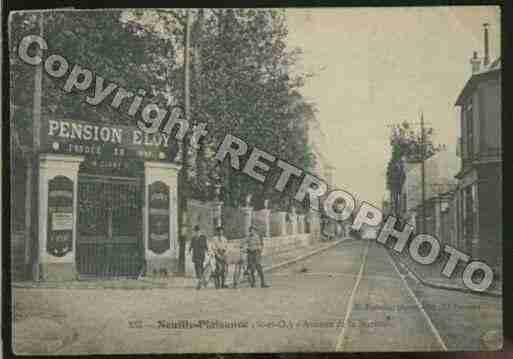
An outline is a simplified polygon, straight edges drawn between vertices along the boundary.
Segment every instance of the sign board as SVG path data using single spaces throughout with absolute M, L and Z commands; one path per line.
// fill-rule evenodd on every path
M 170 248 L 170 235 L 169 231 L 170 219 L 170 208 L 169 187 L 165 184 L 159 181 L 152 183 L 149 187 L 149 242 L 148 246 L 150 250 L 157 254 L 161 254 Z
M 86 172 L 114 174 L 131 173 L 142 170 L 142 164 L 144 160 L 173 162 L 178 150 L 178 143 L 175 138 L 165 133 L 146 134 L 134 126 L 121 125 L 102 122 L 93 122 L 65 119 L 48 119 L 43 120 L 41 135 L 41 149 L 45 152 L 86 156 L 80 168 Z
M 62 257 L 72 250 L 73 216 L 73 181 L 66 177 L 62 176 L 57 176 L 49 181 L 48 192 L 48 216 L 47 239 L 47 251 L 51 256 Z
M 73 228 L 73 214 L 71 213 L 59 212 L 54 212 L 56 213 L 52 213 L 52 231 L 68 230 L 72 230 Z

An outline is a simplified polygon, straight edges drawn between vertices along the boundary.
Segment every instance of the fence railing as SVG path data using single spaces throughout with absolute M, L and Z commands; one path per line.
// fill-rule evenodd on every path
M 113 243 L 98 242 L 94 243 L 77 243 L 77 259 L 76 257 L 77 270 L 80 276 L 91 276 L 108 278 L 125 277 L 137 277 L 143 269 L 144 265 L 144 253 L 140 244 L 136 243 L 123 243 L 117 242 Z

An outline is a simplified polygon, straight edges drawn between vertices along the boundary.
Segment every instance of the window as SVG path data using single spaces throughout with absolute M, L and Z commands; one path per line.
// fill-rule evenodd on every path
M 463 194 L 463 232 L 464 236 L 467 240 L 473 238 L 477 233 L 477 184 L 474 184 L 465 188 Z
M 465 119 L 467 126 L 467 157 L 469 158 L 473 158 L 474 154 L 474 139 L 473 118 L 473 108 L 472 101 L 470 101 L 467 105 L 465 109 Z

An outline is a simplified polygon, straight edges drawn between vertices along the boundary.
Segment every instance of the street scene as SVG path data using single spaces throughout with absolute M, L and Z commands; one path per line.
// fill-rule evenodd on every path
M 502 350 L 502 186 L 500 8 L 491 6 L 456 6 L 452 7 L 394 8 L 152 9 L 20 11 L 9 14 L 11 149 L 11 350 L 17 354 L 71 355 L 78 354 L 464 351 Z
M 493 343 L 487 343 L 487 335 L 492 337 L 501 319 L 501 299 L 428 288 L 418 285 L 402 272 L 380 244 L 364 240 L 347 240 L 331 249 L 272 272 L 272 288 L 257 290 L 244 286 L 235 290 L 214 290 L 194 291 L 193 287 L 125 290 L 117 289 L 66 289 L 64 295 L 62 289 L 16 289 L 16 295 L 22 298 L 19 303 L 31 315 L 35 311 L 44 311 L 45 317 L 38 320 L 40 326 L 47 325 L 49 333 L 44 346 L 35 346 L 34 341 L 41 340 L 41 327 L 25 327 L 22 321 L 15 323 L 15 345 L 22 353 L 24 348 L 40 349 L 42 353 L 51 348 L 58 354 L 111 353 L 138 353 L 149 352 L 156 353 L 179 352 L 261 352 L 280 351 L 325 352 L 337 350 L 350 351 L 398 351 L 482 350 Z M 217 328 L 215 322 L 239 323 L 241 327 Z M 194 327 L 204 320 L 203 327 Z

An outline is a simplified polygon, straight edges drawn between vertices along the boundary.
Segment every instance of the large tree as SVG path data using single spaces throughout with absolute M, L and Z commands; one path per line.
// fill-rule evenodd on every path
M 404 122 L 393 126 L 390 137 L 391 157 L 387 165 L 386 179 L 387 181 L 387 188 L 390 192 L 394 211 L 397 216 L 399 213 L 400 197 L 406 176 L 405 167 L 405 163 L 420 163 L 431 157 L 439 151 L 442 147 L 434 145 L 433 138 L 434 130 L 431 128 L 424 129 L 424 134 L 419 131 L 415 131 L 408 122 Z
M 167 85 L 170 81 L 169 71 L 176 66 L 174 50 L 165 38 L 158 37 L 141 29 L 137 24 L 122 20 L 122 11 L 108 11 L 104 12 L 88 11 L 73 12 L 65 11 L 34 13 L 16 13 L 12 16 L 10 25 L 12 118 L 15 130 L 25 143 L 30 144 L 32 124 L 32 107 L 35 69 L 17 57 L 17 48 L 20 40 L 27 35 L 37 35 L 41 33 L 48 44 L 48 54 L 58 54 L 66 58 L 72 67 L 76 64 L 89 69 L 109 82 L 114 81 L 120 86 L 134 92 L 138 89 L 145 89 L 147 101 L 156 102 L 166 106 L 172 93 Z M 43 76 L 42 93 L 42 113 L 47 116 L 81 118 L 91 121 L 120 122 L 128 123 L 132 118 L 123 117 L 124 109 L 118 111 L 107 105 L 91 106 L 84 101 L 84 97 L 90 94 L 94 85 L 87 92 L 67 94 L 62 89 L 66 76 L 60 79 Z
M 192 10 L 191 43 L 191 121 L 207 123 L 208 134 L 197 152 L 192 148 L 186 157 L 190 162 L 181 187 L 183 195 L 205 199 L 211 198 L 213 186 L 216 182 L 222 184 L 222 199 L 229 205 L 239 205 L 243 197 L 251 193 L 256 200 L 271 199 L 277 206 L 288 202 L 281 195 L 271 190 L 275 176 L 269 176 L 269 183 L 262 184 L 226 166 L 220 168 L 213 158 L 213 153 L 226 134 L 230 133 L 305 170 L 311 167 L 314 159 L 307 142 L 308 124 L 315 119 L 315 108 L 298 93 L 305 77 L 301 74 L 293 77 L 291 68 L 298 58 L 299 50 L 286 47 L 287 29 L 284 10 L 270 9 L 200 9 Z M 14 15 L 11 26 L 17 30 L 11 32 L 14 115 L 14 126 L 27 134 L 24 138 L 30 139 L 34 68 L 21 62 L 16 56 L 16 47 L 22 37 L 28 34 L 39 34 L 43 22 L 43 34 L 49 45 L 49 51 L 63 55 L 71 63 L 87 67 L 102 77 L 134 92 L 141 88 L 146 90 L 148 101 L 156 102 L 165 107 L 175 103 L 182 105 L 184 88 L 183 73 L 184 29 L 186 10 L 130 10 L 130 11 L 22 13 Z M 61 90 L 65 79 L 55 79 L 44 75 L 43 88 L 43 114 L 58 117 L 86 118 L 93 121 L 125 122 L 132 120 L 121 115 L 127 111 L 115 111 L 109 105 L 91 106 L 83 101 L 85 93 L 66 94 Z
M 198 152 L 192 151 L 188 155 L 189 163 L 186 184 L 182 189 L 189 197 L 211 198 L 215 182 L 222 185 L 221 197 L 227 205 L 238 206 L 246 195 L 253 194 L 256 206 L 261 206 L 264 198 L 271 199 L 278 206 L 289 202 L 278 193 L 273 193 L 271 183 L 276 176 L 269 176 L 269 181 L 262 184 L 233 169 L 226 163 L 221 167 L 213 158 L 214 151 L 226 134 L 231 133 L 245 140 L 250 146 L 254 146 L 276 155 L 300 168 L 308 170 L 313 163 L 313 155 L 308 145 L 307 136 L 309 123 L 315 120 L 315 108 L 297 92 L 303 83 L 304 74 L 293 76 L 291 68 L 298 59 L 299 50 L 286 47 L 287 29 L 284 10 L 268 9 L 201 9 L 192 11 L 191 40 L 191 121 L 207 123 L 208 134 Z M 179 54 L 183 51 L 183 44 L 186 10 L 131 12 L 130 19 L 148 31 L 157 34 L 166 32 L 171 34 L 169 41 Z M 178 68 L 176 78 L 180 77 L 182 70 Z

